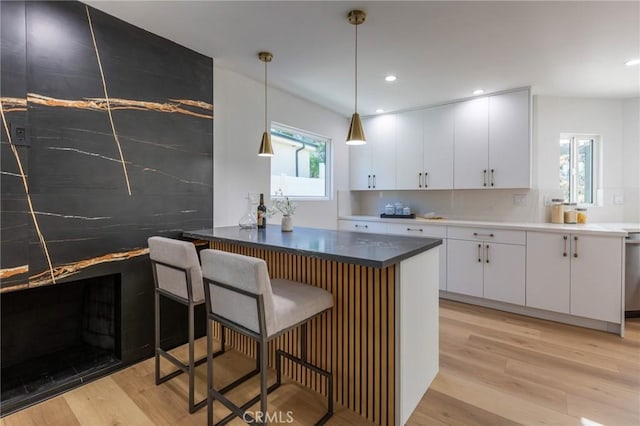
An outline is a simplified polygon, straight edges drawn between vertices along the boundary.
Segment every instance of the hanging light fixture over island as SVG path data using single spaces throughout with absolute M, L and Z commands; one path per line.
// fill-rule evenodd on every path
M 270 134 L 267 117 L 268 110 L 267 95 L 267 63 L 272 61 L 273 57 L 273 54 L 269 52 L 259 52 L 258 56 L 261 61 L 264 62 L 265 72 L 265 88 L 264 86 L 265 93 L 264 126 L 264 132 L 262 136 L 260 147 L 259 151 L 258 156 L 267 157 L 272 157 L 274 153 L 271 141 Z
M 365 22 L 366 16 L 366 12 L 359 10 L 353 10 L 348 13 L 348 19 L 349 23 L 355 26 L 355 111 L 352 117 L 346 141 L 346 145 L 361 145 L 366 144 L 366 140 L 363 129 L 362 123 L 359 115 L 357 111 L 358 65 L 358 48 L 357 29 L 359 25 Z

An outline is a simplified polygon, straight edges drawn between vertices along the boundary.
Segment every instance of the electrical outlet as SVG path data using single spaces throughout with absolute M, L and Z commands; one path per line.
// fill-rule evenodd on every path
M 623 205 L 624 203 L 624 196 L 621 194 L 615 194 L 613 198 L 613 201 L 614 205 Z
M 26 139 L 26 131 L 24 127 L 17 127 L 15 130 L 15 142 L 18 144 L 24 143 Z
M 525 194 L 514 194 L 513 197 L 513 205 L 516 206 L 526 206 L 527 204 L 527 195 Z
M 12 141 L 14 145 L 19 146 L 30 146 L 29 140 L 26 127 L 21 123 L 10 123 L 10 131 L 12 135 Z

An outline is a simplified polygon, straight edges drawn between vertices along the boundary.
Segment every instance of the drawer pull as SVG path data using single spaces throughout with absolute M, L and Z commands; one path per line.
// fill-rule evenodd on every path
M 477 237 L 494 237 L 494 235 L 493 233 L 487 234 L 483 234 L 475 232 L 472 234 Z
M 368 228 L 368 225 L 362 225 L 357 224 L 353 225 L 357 228 L 360 227 Z
M 478 244 L 478 262 L 481 263 L 482 263 L 482 245 L 480 244 Z
M 421 228 L 407 228 L 407 231 L 416 231 L 423 232 L 423 229 Z

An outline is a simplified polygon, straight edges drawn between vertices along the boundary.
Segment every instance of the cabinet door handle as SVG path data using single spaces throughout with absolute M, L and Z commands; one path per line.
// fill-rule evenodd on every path
M 574 251 L 574 258 L 578 258 L 578 236 L 574 236 L 574 242 L 575 246 Z
M 368 175 L 368 187 L 370 190 L 371 186 L 371 175 Z
M 478 262 L 481 263 L 482 261 L 482 244 L 478 244 Z
M 423 229 L 421 228 L 407 228 L 407 231 L 410 231 L 423 232 Z
M 483 186 L 486 187 L 487 185 L 487 171 L 485 168 L 483 171 Z
M 567 236 L 563 236 L 564 244 L 563 257 L 566 257 L 567 255 L 567 242 L 568 238 Z
M 418 178 L 419 185 L 417 186 L 420 188 L 422 188 L 422 173 L 419 173 L 418 176 L 419 180 Z
M 488 234 L 484 234 L 475 232 L 472 234 L 476 237 L 480 236 L 481 237 L 494 237 L 494 234 L 492 233 Z
M 374 173 L 373 178 L 373 188 L 376 188 L 376 176 Z
M 487 243 L 486 248 L 486 263 L 490 263 L 489 258 L 489 246 Z
M 428 188 L 428 172 L 425 171 L 424 174 L 424 187 L 427 188 Z
M 491 187 L 494 187 L 495 180 L 494 177 L 494 169 L 491 169 L 491 184 L 490 182 Z

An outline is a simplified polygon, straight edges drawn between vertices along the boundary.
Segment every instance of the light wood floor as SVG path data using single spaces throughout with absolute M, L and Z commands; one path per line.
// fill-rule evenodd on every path
M 504 425 L 523 424 L 640 426 L 640 320 L 627 321 L 626 339 L 609 334 L 448 301 L 441 301 L 440 326 L 440 372 L 409 421 L 408 425 Z M 153 384 L 153 360 L 150 359 L 0 420 L 0 426 L 29 425 L 201 425 L 206 424 L 206 408 L 188 416 L 186 397 L 186 379 L 184 375 L 157 387 Z M 282 411 L 284 420 L 288 410 L 293 410 L 294 424 L 311 424 L 323 414 L 324 402 L 318 395 L 296 384 L 289 383 L 269 396 L 269 411 Z M 228 383 L 235 373 L 252 369 L 253 361 L 233 352 L 216 359 L 217 384 Z M 337 425 L 367 424 L 366 420 L 339 406 L 330 424 Z M 253 381 L 229 394 L 233 400 L 240 401 L 256 392 L 258 381 Z M 198 368 L 200 383 L 204 382 L 206 367 Z M 216 405 L 216 418 L 227 413 Z M 201 340 L 198 347 L 202 354 L 205 342 Z M 204 386 L 200 386 L 199 393 L 204 396 Z

